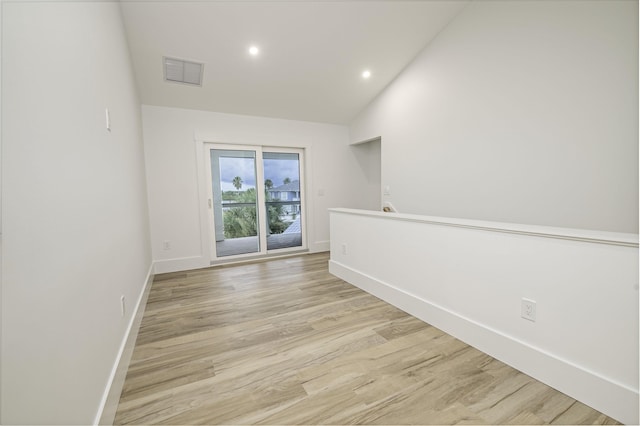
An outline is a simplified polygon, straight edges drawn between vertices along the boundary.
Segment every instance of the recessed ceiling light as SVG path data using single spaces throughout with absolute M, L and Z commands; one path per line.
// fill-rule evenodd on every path
M 364 79 L 368 79 L 371 75 L 371 72 L 369 70 L 365 70 L 364 72 L 363 70 L 362 76 Z
M 256 46 L 251 46 L 249 49 L 249 53 L 253 56 L 254 56 L 258 55 L 259 51 L 259 48 Z

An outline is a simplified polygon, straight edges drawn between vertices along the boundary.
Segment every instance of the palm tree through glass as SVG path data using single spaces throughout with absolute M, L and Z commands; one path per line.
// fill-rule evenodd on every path
M 256 151 L 240 150 L 220 150 L 214 149 L 210 151 L 211 159 L 213 203 L 213 208 L 217 257 L 231 256 L 240 254 L 255 253 L 260 251 L 256 183 Z

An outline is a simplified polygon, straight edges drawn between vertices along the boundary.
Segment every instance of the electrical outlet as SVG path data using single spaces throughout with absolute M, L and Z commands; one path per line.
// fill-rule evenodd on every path
M 521 305 L 521 317 L 530 321 L 536 322 L 536 302 L 530 299 L 522 298 Z
M 166 250 L 170 250 L 171 248 L 171 241 L 167 240 L 166 239 L 163 243 L 163 249 Z
M 347 244 L 345 243 L 343 243 L 341 247 L 342 247 L 342 253 L 343 255 L 347 255 Z
M 125 315 L 125 296 L 123 295 L 122 294 L 120 299 L 121 305 L 121 316 L 124 317 Z

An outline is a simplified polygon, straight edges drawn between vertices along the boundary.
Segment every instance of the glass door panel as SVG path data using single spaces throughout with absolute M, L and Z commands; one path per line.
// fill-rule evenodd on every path
M 214 219 L 215 247 L 216 257 L 221 257 L 260 252 L 259 217 L 258 201 L 256 183 L 256 152 L 251 150 L 240 150 L 210 149 L 213 204 L 212 208 Z
M 271 152 L 263 151 L 263 160 L 265 200 L 265 207 L 267 222 L 266 232 L 267 236 L 267 250 L 275 250 L 284 248 L 299 247 L 303 246 L 302 237 L 302 206 L 300 170 L 300 157 L 298 153 L 284 152 Z

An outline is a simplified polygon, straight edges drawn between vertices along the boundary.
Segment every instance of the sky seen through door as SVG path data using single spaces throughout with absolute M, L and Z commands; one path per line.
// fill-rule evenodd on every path
M 220 171 L 221 189 L 224 191 L 235 191 L 233 184 L 234 177 L 239 176 L 242 180 L 242 186 L 240 190 L 243 191 L 251 188 L 255 188 L 256 184 L 254 176 L 254 159 L 250 158 L 240 158 L 220 157 Z M 286 177 L 292 181 L 299 180 L 299 169 L 297 161 L 292 161 L 285 159 L 271 159 L 265 158 L 263 161 L 265 179 L 270 179 L 275 187 L 282 185 Z

